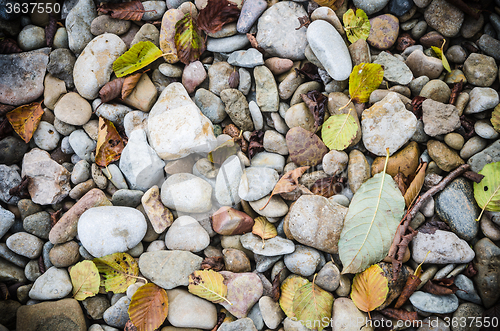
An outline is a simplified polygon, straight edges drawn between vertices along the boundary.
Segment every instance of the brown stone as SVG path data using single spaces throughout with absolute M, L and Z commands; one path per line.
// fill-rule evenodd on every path
M 217 233 L 223 235 L 239 235 L 244 233 L 251 232 L 254 224 L 254 220 L 249 216 L 243 212 L 237 210 L 227 206 L 223 206 L 217 211 L 213 214 L 211 218 L 213 230 Z
M 226 270 L 237 273 L 244 272 L 251 272 L 251 267 L 250 260 L 243 251 L 237 249 L 229 248 L 223 250 L 224 259 Z
M 161 201 L 159 187 L 155 185 L 145 192 L 141 199 L 142 205 L 152 225 L 155 232 L 159 234 L 166 230 L 173 222 L 173 216 L 169 209 L 163 205 Z
M 321 163 L 324 155 L 329 151 L 328 149 L 318 136 L 300 127 L 294 127 L 289 130 L 286 136 L 286 142 L 289 149 L 291 160 L 299 166 L 315 166 Z
M 265 61 L 265 66 L 267 66 L 275 76 L 286 72 L 291 69 L 293 65 L 293 61 L 289 59 L 285 59 L 276 57 L 273 57 L 266 60 Z
M 65 243 L 56 245 L 50 250 L 49 254 L 49 258 L 52 264 L 56 267 L 64 268 L 77 263 L 80 257 L 79 250 L 79 245 L 74 241 L 70 241 Z
M 398 18 L 390 14 L 383 14 L 370 19 L 371 28 L 367 41 L 370 46 L 374 47 L 381 50 L 385 50 L 388 49 L 394 45 L 398 37 L 399 29 L 399 22 Z
M 463 159 L 461 159 L 457 152 L 451 149 L 445 144 L 436 140 L 432 140 L 427 143 L 427 147 L 429 155 L 436 163 L 440 169 L 448 172 L 453 170 L 459 166 L 465 163 Z

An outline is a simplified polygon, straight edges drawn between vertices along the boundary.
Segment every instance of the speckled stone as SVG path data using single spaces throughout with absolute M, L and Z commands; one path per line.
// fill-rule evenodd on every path
M 383 50 L 388 49 L 393 46 L 397 39 L 399 31 L 399 22 L 398 18 L 390 14 L 384 14 L 370 19 L 371 28 L 370 33 L 367 39 L 369 45 L 378 49 Z
M 476 220 L 479 215 L 480 210 L 475 201 L 473 194 L 473 189 L 471 184 L 467 179 L 460 177 L 451 182 L 436 198 L 436 211 L 438 216 L 450 226 L 451 230 L 461 238 L 468 241 L 472 240 L 477 235 L 479 228 L 479 224 Z
M 424 15 L 425 19 L 429 26 L 433 28 L 446 37 L 452 37 L 456 36 L 459 32 L 461 27 L 464 20 L 464 13 L 454 6 L 450 4 L 444 0 L 434 0 L 426 9 Z

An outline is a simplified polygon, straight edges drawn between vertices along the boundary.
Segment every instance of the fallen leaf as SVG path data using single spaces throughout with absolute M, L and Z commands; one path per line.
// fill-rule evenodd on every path
M 244 138 L 241 130 L 237 128 L 234 124 L 230 124 L 225 127 L 224 126 L 223 133 L 228 135 L 235 139 L 233 140 L 240 145 L 242 153 L 246 153 L 248 150 L 248 143 Z
M 258 130 L 254 131 L 253 131 L 249 139 L 249 143 L 248 152 L 249 159 L 252 159 L 255 154 L 260 153 L 258 152 L 264 151 L 263 143 L 264 131 Z
M 370 32 L 371 26 L 368 17 L 365 12 L 361 9 L 357 9 L 355 14 L 352 8 L 348 10 L 348 11 L 344 13 L 343 17 L 344 29 L 346 33 L 348 40 L 352 43 L 356 42 L 358 39 L 362 39 L 366 40 Z
M 30 183 L 30 177 L 26 176 L 24 176 L 21 181 L 19 185 L 16 186 L 9 189 L 9 195 L 18 197 L 22 199 L 30 198 L 29 192 L 28 191 L 28 187 Z
M 452 88 L 451 91 L 449 102 L 449 104 L 455 104 L 455 102 L 458 96 L 461 92 L 463 88 L 463 80 L 459 81 L 461 82 L 455 83 L 454 83 Z
M 396 247 L 398 248 L 397 253 L 392 260 L 393 277 L 393 281 L 396 281 L 402 265 L 406 250 L 409 244 L 417 233 L 417 231 L 415 231 L 410 227 L 408 226 L 405 231 L 405 232 L 400 238 L 399 243 L 396 243 Z M 389 254 L 395 243 L 394 240 L 389 250 Z M 399 226 L 398 229 L 399 231 Z
M 405 175 L 403 173 L 399 172 L 393 178 L 397 185 L 403 195 L 405 194 L 407 190 L 406 179 L 407 179 Z
M 314 278 L 313 282 L 305 284 L 296 291 L 293 301 L 293 312 L 296 318 L 302 322 L 304 326 L 311 330 L 322 331 L 328 324 L 323 321 L 329 321 L 331 317 L 334 298 L 332 294 L 322 289 L 314 283 Z M 318 325 L 317 321 L 321 321 L 320 325 Z
M 375 264 L 362 272 L 357 274 L 354 278 L 352 284 L 351 298 L 358 309 L 362 311 L 367 312 L 370 317 L 370 312 L 380 306 L 386 300 L 389 289 L 388 286 L 388 279 L 384 275 L 382 268 L 379 265 Z
M 406 310 L 402 309 L 386 308 L 380 311 L 380 312 L 386 316 L 392 319 L 407 321 L 415 321 L 419 320 L 418 313 L 415 311 L 410 312 Z
M 419 167 L 419 169 L 417 169 L 417 173 L 415 177 L 408 188 L 404 196 L 406 207 L 409 208 L 415 201 L 423 186 L 426 173 L 427 162 L 423 162 Z
M 207 33 L 215 33 L 220 30 L 225 24 L 237 21 L 240 14 L 240 10 L 238 9 L 237 5 L 226 0 L 209 0 L 206 6 L 200 11 L 198 16 L 197 21 L 199 28 L 203 30 Z
M 111 163 L 119 159 L 124 148 L 124 143 L 121 137 L 118 133 L 113 123 L 110 121 L 99 116 L 99 124 L 98 138 L 96 148 L 95 160 L 96 164 L 102 167 L 105 167 Z
M 204 269 L 211 269 L 215 271 L 221 271 L 225 266 L 224 262 L 224 258 L 221 256 L 216 256 L 212 257 L 205 257 L 201 264 L 201 268 Z
M 230 88 L 235 89 L 238 87 L 239 83 L 239 72 L 235 70 L 233 70 L 229 77 L 228 82 Z
M 298 30 L 305 26 L 307 29 L 311 22 L 309 16 L 307 15 L 305 15 L 301 17 L 298 17 L 299 23 L 299 27 L 295 28 L 295 30 Z
M 5 283 L 0 283 L 0 289 L 1 299 L 3 300 L 7 300 L 9 297 L 9 292 L 7 287 Z
M 140 21 L 144 15 L 145 11 L 141 1 L 137 0 L 134 0 L 129 2 L 111 3 L 103 3 L 97 8 L 98 12 L 105 14 L 109 14 L 112 18 L 124 20 Z
M 480 183 L 474 183 L 474 196 L 478 206 L 482 209 L 477 221 L 480 220 L 485 210 L 490 211 L 496 212 L 500 211 L 500 162 L 486 164 L 480 172 L 479 170 L 479 174 L 485 176 Z
M 448 71 L 449 72 L 451 72 L 451 69 L 449 64 L 444 53 L 443 49 L 446 42 L 446 39 L 444 39 L 444 41 L 441 46 L 441 48 L 439 48 L 435 46 L 431 46 L 432 50 L 433 50 L 437 57 L 437 58 L 441 59 L 444 69 Z
M 10 38 L 6 38 L 0 41 L 0 54 L 8 54 L 19 53 L 23 52 L 21 48 L 18 45 L 16 41 Z
M 344 0 L 317 0 L 315 1 L 318 5 L 328 7 L 334 10 L 334 11 L 339 9 L 342 5 L 344 2 Z
M 99 273 L 102 274 L 105 279 L 104 284 L 106 291 L 111 291 L 115 293 L 122 293 L 126 291 L 128 287 L 136 282 L 139 272 L 139 268 L 137 263 L 133 257 L 126 253 L 115 253 L 99 258 L 95 258 L 93 261 L 98 269 Z
M 233 138 L 226 141 L 217 147 L 208 154 L 207 157 L 209 161 L 215 164 L 221 165 L 226 159 L 233 155 L 236 155 L 240 148 L 239 144 L 236 143 L 234 138 Z
M 99 99 L 100 97 L 102 103 L 106 103 L 116 98 L 120 97 L 122 90 L 125 78 L 124 77 L 120 77 L 113 80 L 107 83 L 100 89 L 99 94 Z
M 412 106 L 412 111 L 417 118 L 418 119 L 420 120 L 422 117 L 422 104 L 426 99 L 425 97 L 421 96 L 415 96 L 412 100 L 411 104 Z
M 249 41 L 252 47 L 256 49 L 261 53 L 264 55 L 265 53 L 265 51 L 259 46 L 255 36 L 254 34 L 246 33 L 247 38 Z
M 346 149 L 353 141 L 356 137 L 358 126 L 353 116 L 349 114 L 338 114 L 329 117 L 327 121 L 324 123 L 321 131 L 322 139 L 325 145 L 331 150 L 336 150 L 340 151 Z
M 466 277 L 470 278 L 474 277 L 477 273 L 477 271 L 474 267 L 473 263 L 471 262 L 470 262 L 467 267 L 463 273 Z
M 44 112 L 41 106 L 41 102 L 35 102 L 30 104 L 29 104 L 18 107 L 6 114 L 6 117 L 10 123 L 15 132 L 27 143 L 30 141 L 40 122 Z
M 305 167 L 300 167 L 293 170 L 288 171 L 285 175 L 283 175 L 275 186 L 267 202 L 260 210 L 266 207 L 273 195 L 283 193 L 287 193 L 292 191 L 299 185 L 298 180 L 309 167 L 310 166 L 303 166 Z
M 53 14 L 49 14 L 49 21 L 47 25 L 46 27 L 45 25 L 45 32 L 46 44 L 48 47 L 52 47 L 54 39 L 56 33 L 58 28 L 57 24 L 57 20 Z
M 428 280 L 425 284 L 421 289 L 421 290 L 432 294 L 439 295 L 445 295 L 454 294 L 458 290 L 457 286 L 453 284 L 453 279 L 450 278 L 451 282 L 452 283 L 446 282 L 441 281 L 443 280 Z
M 281 285 L 281 295 L 279 299 L 279 304 L 281 308 L 286 315 L 291 318 L 295 317 L 293 310 L 293 302 L 295 295 L 296 291 L 303 286 L 309 283 L 309 280 L 297 275 L 293 274 L 286 278 Z
M 422 226 L 418 228 L 418 232 L 428 234 L 434 234 L 436 230 L 450 231 L 450 227 L 444 222 L 439 220 L 433 219 L 431 221 L 427 222 Z
M 122 77 L 132 73 L 148 65 L 163 55 L 161 50 L 155 45 L 150 41 L 141 41 L 134 45 L 117 59 L 113 63 L 112 67 L 114 72 L 117 77 Z
M 128 97 L 132 92 L 141 78 L 144 73 L 142 72 L 138 72 L 136 73 L 129 75 L 131 76 L 127 76 L 124 78 L 123 85 L 121 91 L 121 99 L 124 99 Z
M 127 320 L 126 325 L 125 323 L 124 330 L 122 331 L 138 331 L 137 327 L 133 324 L 131 320 L 129 320 L 131 319 Z
M 91 297 L 95 295 L 99 292 L 100 279 L 98 270 L 94 263 L 88 260 L 83 261 L 78 263 L 73 266 L 70 271 L 70 276 L 73 287 L 73 296 L 75 300 L 81 301 L 88 297 Z
M 316 81 L 322 83 L 322 81 L 321 77 L 318 72 L 318 67 L 310 62 L 306 62 L 300 69 L 296 68 L 295 67 L 295 71 L 299 74 L 303 75 L 309 79 L 313 81 Z
M 349 93 L 352 100 L 358 103 L 363 103 L 368 101 L 370 96 L 373 91 L 379 87 L 382 82 L 384 74 L 384 70 L 380 64 L 372 63 L 362 63 L 355 66 L 352 71 L 349 77 Z
M 411 274 L 407 279 L 404 287 L 395 305 L 395 308 L 400 308 L 416 290 L 417 288 L 421 283 L 421 279 L 417 276 L 413 274 Z
M 193 294 L 214 303 L 220 303 L 225 301 L 231 305 L 231 304 L 227 299 L 227 287 L 224 282 L 224 277 L 219 273 L 215 271 L 211 270 L 198 270 L 189 275 L 189 280 L 188 291 Z
M 324 121 L 326 108 L 327 108 L 328 98 L 320 92 L 314 90 L 309 92 L 306 94 L 300 94 L 303 100 L 313 115 L 315 123 L 315 130 L 322 125 Z
M 360 273 L 371 265 L 380 261 L 386 257 L 393 242 L 394 236 L 404 213 L 404 199 L 398 187 L 390 175 L 386 174 L 387 164 L 389 153 L 387 148 L 386 160 L 383 171 L 364 182 L 354 195 L 351 201 L 338 244 L 339 250 L 339 255 L 344 267 L 342 273 Z
M 273 238 L 277 236 L 277 232 L 276 227 L 263 216 L 258 217 L 254 219 L 255 222 L 252 229 L 252 233 L 262 238 L 263 244 L 263 248 L 265 244 L 265 239 L 269 239 Z
M 184 17 L 175 24 L 175 35 L 174 39 L 179 60 L 183 63 L 187 65 L 190 63 L 199 59 L 201 55 L 205 50 L 205 42 L 194 20 L 189 13 L 186 13 Z
M 341 193 L 343 189 L 343 186 L 341 182 L 339 182 L 339 178 L 335 176 L 331 177 L 327 177 L 319 179 L 312 185 L 310 190 L 314 194 L 323 196 L 327 198 L 337 194 Z
M 280 278 L 283 271 L 283 269 L 281 269 L 275 276 L 272 283 L 271 293 L 270 297 L 277 303 L 280 297 Z
M 167 317 L 168 311 L 168 299 L 166 291 L 162 288 L 152 283 L 148 283 L 138 288 L 132 297 L 128 309 L 128 313 L 131 321 L 136 326 L 138 331 L 153 331 L 161 326 Z

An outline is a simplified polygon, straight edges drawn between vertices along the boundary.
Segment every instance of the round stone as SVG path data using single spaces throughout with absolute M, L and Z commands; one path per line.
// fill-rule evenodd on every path
M 67 124 L 79 126 L 83 125 L 88 122 L 92 114 L 92 108 L 88 101 L 81 97 L 78 93 L 71 92 L 64 95 L 56 104 L 54 109 L 54 113 L 57 119 Z
M 399 22 L 398 18 L 390 14 L 384 14 L 370 19 L 370 24 L 371 26 L 369 35 L 367 39 L 368 44 L 371 46 L 381 50 L 386 50 L 393 46 L 396 41 L 398 37 L 399 29 Z

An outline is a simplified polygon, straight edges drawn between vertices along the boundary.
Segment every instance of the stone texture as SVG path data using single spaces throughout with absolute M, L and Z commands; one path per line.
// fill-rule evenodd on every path
M 422 104 L 422 112 L 423 114 L 422 118 L 424 125 L 424 130 L 427 135 L 432 136 L 450 133 L 461 126 L 458 109 L 454 105 L 446 104 L 429 99 L 426 99 Z

